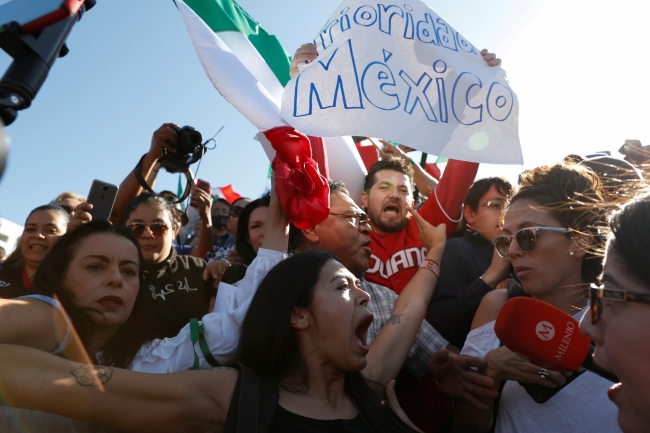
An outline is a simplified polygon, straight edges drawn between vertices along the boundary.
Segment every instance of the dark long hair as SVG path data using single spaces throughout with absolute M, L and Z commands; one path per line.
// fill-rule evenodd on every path
M 650 244 L 650 193 L 645 193 L 627 204 L 619 211 L 614 213 L 610 221 L 611 236 L 610 241 L 613 248 L 627 264 L 630 271 L 642 282 L 650 286 L 650 248 L 647 248 Z
M 236 241 L 235 247 L 238 253 L 247 265 L 250 265 L 255 258 L 257 254 L 248 240 L 248 225 L 252 212 L 256 209 L 263 206 L 270 207 L 270 193 L 264 195 L 258 199 L 253 201 L 244 207 L 239 217 L 238 221 Z
M 323 267 L 330 260 L 338 260 L 332 253 L 320 251 L 310 251 L 297 254 L 281 262 L 272 269 L 263 280 L 254 296 L 241 328 L 237 356 L 239 361 L 261 375 L 279 379 L 298 376 L 297 383 L 291 384 L 290 388 L 304 390 L 309 386 L 308 379 L 309 370 L 299 354 L 298 340 L 291 327 L 291 316 L 295 307 L 306 308 L 312 303 L 315 287 Z M 413 432 L 410 428 L 401 422 L 387 404 L 382 404 L 379 395 L 373 391 L 360 371 L 345 372 L 344 390 L 365 420 L 377 432 Z
M 151 340 L 156 336 L 152 327 L 148 307 L 146 286 L 143 277 L 143 268 L 144 262 L 137 239 L 129 229 L 120 225 L 113 225 L 105 221 L 92 221 L 65 234 L 46 256 L 36 272 L 34 282 L 37 293 L 52 297 L 56 295 L 70 318 L 83 343 L 87 347 L 92 338 L 93 331 L 96 326 L 88 314 L 88 310 L 77 305 L 73 288 L 63 287 L 63 281 L 68 268 L 80 244 L 88 237 L 95 234 L 110 234 L 125 238 L 137 248 L 140 267 L 139 277 L 140 287 L 130 316 L 107 343 L 102 352 L 102 364 L 123 368 L 128 368 L 139 348 L 146 342 Z
M 530 200 L 538 204 L 540 209 L 547 211 L 564 227 L 572 231 L 566 235 L 574 237 L 587 252 L 583 260 L 581 271 L 582 282 L 588 283 L 595 282 L 602 271 L 602 249 L 605 243 L 605 230 L 607 222 L 607 212 L 605 200 L 599 178 L 591 169 L 579 164 L 575 160 L 568 158 L 562 162 L 551 166 L 541 166 L 525 172 L 520 175 L 519 186 L 508 199 L 508 207 L 518 200 Z M 580 239 L 589 239 L 589 242 L 580 243 Z M 582 238 L 575 237 L 580 234 Z

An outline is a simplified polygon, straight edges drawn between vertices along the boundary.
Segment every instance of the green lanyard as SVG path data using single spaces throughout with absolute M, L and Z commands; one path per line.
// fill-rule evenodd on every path
M 195 343 L 198 341 L 201 351 L 205 360 L 213 367 L 217 367 L 221 365 L 212 355 L 204 335 L 204 328 L 199 324 L 199 320 L 193 317 L 190 321 L 190 332 L 192 345 L 194 353 L 194 361 L 192 370 L 199 370 L 199 358 L 195 349 Z

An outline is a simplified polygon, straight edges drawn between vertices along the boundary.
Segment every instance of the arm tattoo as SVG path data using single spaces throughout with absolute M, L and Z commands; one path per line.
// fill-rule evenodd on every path
M 96 387 L 106 383 L 112 378 L 113 369 L 110 367 L 86 365 L 82 365 L 79 367 L 72 371 L 71 374 L 76 377 L 76 381 L 82 386 L 92 386 Z
M 400 319 L 403 314 L 397 314 L 392 316 L 388 319 L 387 324 L 390 324 L 395 325 L 400 323 Z

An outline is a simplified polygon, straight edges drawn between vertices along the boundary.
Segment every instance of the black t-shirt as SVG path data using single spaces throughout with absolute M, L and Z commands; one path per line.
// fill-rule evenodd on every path
M 35 293 L 33 288 L 28 288 L 24 286 L 22 277 L 23 267 L 13 267 L 11 268 L 6 268 L 0 269 L 0 298 L 10 299 Z
M 284 433 L 288 432 L 297 433 L 373 433 L 374 431 L 365 421 L 360 413 L 354 419 L 322 420 L 312 419 L 295 414 L 290 412 L 278 405 L 276 409 L 272 424 L 269 433 Z
M 213 279 L 203 280 L 202 275 L 206 262 L 198 258 L 185 255 L 178 255 L 173 247 L 169 257 L 159 264 L 146 266 L 144 270 L 146 282 L 156 316 L 157 338 L 174 337 L 188 323 L 191 318 L 201 318 L 207 313 L 211 298 L 215 295 L 216 290 L 212 287 Z

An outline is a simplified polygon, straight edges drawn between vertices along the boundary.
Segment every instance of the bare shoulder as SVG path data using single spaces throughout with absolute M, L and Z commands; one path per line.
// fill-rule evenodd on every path
M 498 316 L 501 309 L 508 299 L 508 293 L 507 289 L 497 289 L 491 291 L 484 296 L 474 317 L 471 327 L 472 330 L 484 325 L 485 324 L 495 320 Z
M 32 334 L 40 336 L 39 340 L 49 340 L 53 338 L 57 340 L 57 344 L 66 335 L 66 321 L 62 313 L 58 309 L 47 303 L 37 299 L 31 298 L 22 298 L 18 299 L 0 300 L 0 321 L 7 332 L 11 333 L 17 337 L 26 338 Z

